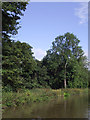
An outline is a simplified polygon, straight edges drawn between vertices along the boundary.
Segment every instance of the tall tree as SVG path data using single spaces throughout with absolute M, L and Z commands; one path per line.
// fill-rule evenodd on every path
M 55 39 L 54 43 L 53 41 L 52 43 L 52 47 L 51 49 L 47 51 L 47 55 L 46 56 L 43 60 L 46 65 L 48 64 L 49 65 L 48 68 L 49 72 L 51 75 L 52 77 L 53 75 L 53 80 L 52 84 L 53 83 L 56 81 L 57 81 L 56 83 L 61 83 L 61 85 L 63 81 L 64 88 L 66 88 L 68 83 L 67 74 L 70 79 L 71 79 L 70 77 L 72 76 L 73 72 L 76 73 L 74 72 L 76 71 L 72 71 L 77 68 L 77 69 L 81 66 L 79 65 L 80 61 L 83 65 L 83 61 L 82 63 L 81 60 L 84 54 L 83 50 L 82 50 L 81 46 L 79 46 L 80 39 L 79 41 L 78 39 L 74 34 L 70 33 L 65 33 L 64 36 L 59 36 L 56 38 Z M 74 63 L 73 64 L 73 66 L 71 65 L 70 67 L 70 62 Z M 77 64 L 74 64 L 75 60 Z M 75 76 L 74 74 L 74 79 L 75 77 Z M 46 60 L 46 64 L 45 62 Z M 70 72 L 71 70 L 71 74 Z M 80 75 L 79 76 L 80 78 Z
M 43 65 L 42 61 L 40 61 L 36 60 L 37 64 L 36 74 L 37 80 L 38 83 L 40 87 L 48 87 L 49 86 L 48 82 L 49 84 L 49 77 L 47 72 L 47 68 Z
M 33 73 L 36 67 L 36 63 L 33 58 L 32 55 L 33 54 L 31 50 L 32 48 L 31 46 L 25 43 L 22 43 L 18 41 L 16 42 L 13 41 L 10 47 L 7 48 L 7 50 L 8 50 L 6 54 L 8 55 L 6 56 L 4 56 L 3 59 L 3 86 L 9 86 L 13 89 L 16 90 L 21 87 L 29 88 L 33 88 L 33 85 L 32 85 L 34 81 L 33 77 Z
M 17 70 L 16 67 L 17 69 L 16 62 L 17 64 L 19 59 L 15 55 L 16 50 L 15 47 L 16 46 L 14 41 L 12 39 L 11 41 L 11 36 L 16 35 L 18 32 L 19 27 L 20 29 L 19 22 L 20 19 L 22 15 L 23 17 L 23 11 L 25 11 L 26 7 L 26 5 L 29 3 L 25 2 L 2 2 L 2 47 L 3 45 L 2 50 L 2 61 L 3 59 L 2 68 L 2 74 L 3 72 L 2 80 L 4 84 L 8 83 L 9 82 L 13 87 L 13 80 L 12 82 L 13 77 L 13 75 L 17 75 L 16 80 L 17 80 L 20 73 L 19 69 L 19 65 L 18 68 Z M 16 52 L 18 53 L 21 51 Z M 10 80 L 11 82 L 7 81 Z M 13 50 L 15 49 L 15 51 Z M 14 66 L 14 70 L 13 68 Z M 14 54 L 13 52 L 14 51 Z
M 10 40 L 8 39 L 12 36 L 10 35 L 16 35 L 18 33 L 18 29 L 20 28 L 19 24 L 19 20 L 22 18 L 20 17 L 24 15 L 23 12 L 24 10 L 25 12 L 26 6 L 28 3 L 26 2 L 2 2 L 2 38 L 5 40 Z

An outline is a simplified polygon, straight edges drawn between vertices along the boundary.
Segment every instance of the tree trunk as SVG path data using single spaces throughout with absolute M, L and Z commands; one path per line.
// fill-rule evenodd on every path
M 64 84 L 64 88 L 66 88 L 66 62 L 65 64 L 65 73 Z

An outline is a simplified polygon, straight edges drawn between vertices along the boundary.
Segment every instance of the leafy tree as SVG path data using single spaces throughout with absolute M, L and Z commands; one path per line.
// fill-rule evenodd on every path
M 42 61 L 40 61 L 36 60 L 37 64 L 36 74 L 37 78 L 37 81 L 40 87 L 48 87 L 49 85 L 48 86 L 49 81 L 49 77 L 47 73 L 47 68 L 43 65 Z
M 3 2 L 2 5 L 2 47 L 3 45 L 2 50 L 2 58 L 3 62 L 2 64 L 3 72 L 2 70 L 3 76 L 2 75 L 3 84 L 6 85 L 9 81 L 10 86 L 14 87 L 13 86 L 14 84 L 12 80 L 13 79 L 13 75 L 14 75 L 14 79 L 16 78 L 15 82 L 16 81 L 15 85 L 16 84 L 19 78 L 19 76 L 21 72 L 20 68 L 19 70 L 20 65 L 18 64 L 19 60 L 18 62 L 19 59 L 16 55 L 15 57 L 15 52 L 17 51 L 14 51 L 15 47 L 15 43 L 14 41 L 10 39 L 11 35 L 16 35 L 18 33 L 18 29 L 21 27 L 17 25 L 19 25 L 19 21 L 21 17 L 22 15 L 23 17 L 23 11 L 25 11 L 27 3 L 25 2 Z M 19 49 L 18 52 L 19 53 L 20 53 Z M 13 54 L 13 50 L 14 52 Z
M 50 83 L 53 89 L 54 88 L 58 88 L 62 87 L 66 88 L 67 84 L 70 84 L 75 82 L 75 83 L 76 87 L 78 87 L 76 84 L 78 84 L 79 84 L 79 86 L 80 88 L 81 87 L 80 83 L 84 84 L 80 78 L 80 75 L 81 77 L 82 75 L 81 70 L 84 70 L 85 73 L 84 66 L 82 65 L 84 65 L 82 60 L 83 58 L 84 53 L 82 49 L 79 45 L 80 40 L 78 40 L 78 39 L 75 35 L 71 33 L 72 34 L 68 33 L 65 33 L 64 36 L 58 36 L 57 39 L 56 37 L 54 42 L 52 42 L 52 47 L 51 49 L 47 51 L 47 55 L 46 56 L 43 60 L 44 65 L 46 65 L 51 79 L 50 82 Z M 81 81 L 81 83 L 77 82 L 75 81 L 79 81 L 79 78 Z M 83 76 L 83 80 L 85 77 L 86 76 Z M 78 73 L 77 71 L 78 69 Z
M 32 56 L 31 46 L 25 43 L 22 43 L 18 41 L 16 42 L 13 41 L 12 46 L 8 47 L 7 51 L 8 50 L 10 49 L 9 54 L 3 58 L 3 82 L 4 86 L 10 85 L 12 88 L 16 90 L 16 89 L 21 87 L 32 88 L 31 84 L 33 80 L 32 75 L 34 70 L 36 66 L 36 62 L 34 60 Z
M 79 62 L 75 60 L 69 62 L 69 66 L 67 68 L 67 77 L 68 87 L 75 88 L 84 88 L 88 87 L 88 71 L 87 67 L 84 66 L 84 64 L 86 59 L 83 55 L 82 58 L 83 59 L 79 61 Z
M 4 2 L 6 3 L 2 3 L 2 41 L 3 47 L 2 52 L 3 50 L 2 56 L 2 60 L 3 60 L 2 64 L 3 72 L 2 70 L 3 78 L 3 83 L 4 89 L 9 90 L 7 91 L 14 90 L 18 91 L 18 88 L 28 88 L 30 89 L 38 87 L 38 88 L 43 87 L 47 87 L 49 86 L 54 89 L 70 87 L 73 88 L 84 88 L 88 86 L 88 73 L 87 64 L 87 59 L 84 55 L 84 53 L 82 49 L 79 45 L 80 40 L 73 34 L 71 33 L 66 33 L 62 36 L 58 36 L 52 44 L 52 48 L 51 49 L 47 51 L 47 55 L 44 57 L 42 61 L 35 60 L 33 56 L 32 49 L 32 48 L 29 44 L 25 43 L 21 43 L 20 41 L 14 42 L 16 41 L 11 40 L 11 36 L 15 35 L 18 33 L 18 29 L 22 26 L 19 26 L 19 21 L 23 15 L 23 10 L 24 12 L 28 3 L 26 2 Z
M 11 36 L 12 35 L 16 35 L 18 33 L 18 29 L 20 28 L 19 24 L 19 20 L 22 18 L 20 17 L 24 15 L 23 12 L 24 10 L 25 12 L 26 6 L 28 3 L 26 2 L 2 2 L 2 36 L 3 40 L 8 41 Z
M 57 89 L 60 88 L 60 83 L 62 84 L 61 81 L 62 80 L 58 81 L 58 80 L 60 76 L 58 76 L 62 74 L 60 74 L 58 75 L 59 72 L 57 71 L 59 70 L 58 67 L 59 62 L 57 57 L 55 56 L 58 56 L 54 54 L 50 54 L 50 51 L 47 51 L 47 55 L 43 58 L 43 65 L 46 66 L 47 70 L 47 75 L 49 76 L 48 83 L 50 87 L 54 89 L 57 88 Z M 61 84 L 61 88 L 62 86 Z

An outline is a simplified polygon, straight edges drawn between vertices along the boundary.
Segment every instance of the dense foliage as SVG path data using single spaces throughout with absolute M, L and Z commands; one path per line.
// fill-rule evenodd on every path
M 19 21 L 24 14 L 23 13 L 24 10 L 25 12 L 26 6 L 28 3 L 26 2 L 2 2 L 2 36 L 5 41 L 9 40 L 10 36 L 12 35 L 16 35 L 18 32 L 19 27 L 20 29 Z
M 51 79 L 50 78 L 49 85 L 53 88 L 58 88 L 62 87 L 67 88 L 65 87 L 76 88 L 82 88 L 87 86 L 88 84 L 88 70 L 86 66 L 86 62 L 87 60 L 81 47 L 81 46 L 78 45 L 80 41 L 74 34 L 67 33 L 63 35 L 65 36 L 58 36 L 52 44 L 52 48 L 51 49 L 47 51 L 47 55 L 45 56 L 43 60 L 43 64 L 47 67 L 48 73 Z
M 33 57 L 32 48 L 29 44 L 25 43 L 21 43 L 20 41 L 15 42 L 14 40 L 11 40 L 11 36 L 17 34 L 20 27 L 18 26 L 20 17 L 21 16 L 23 15 L 23 11 L 25 11 L 27 3 L 23 2 L 18 3 L 20 2 L 14 3 L 15 2 L 8 3 L 8 2 L 2 4 L 2 42 L 3 46 L 2 61 L 3 59 L 2 65 L 3 71 L 2 69 L 3 80 L 2 78 L 3 85 L 3 89 L 7 91 L 12 91 L 10 90 L 18 91 L 20 87 L 21 88 L 26 88 L 30 89 L 35 88 L 49 87 L 54 89 L 63 88 L 86 88 L 88 85 L 88 74 L 87 63 L 87 59 L 84 55 L 84 53 L 82 49 L 79 45 L 80 40 L 73 34 L 71 33 L 67 33 L 62 36 L 58 36 L 52 44 L 52 48 L 51 49 L 47 51 L 47 55 L 46 55 L 41 62 L 37 60 Z

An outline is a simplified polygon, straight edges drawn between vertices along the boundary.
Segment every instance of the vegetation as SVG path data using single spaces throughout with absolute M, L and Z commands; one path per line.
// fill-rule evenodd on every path
M 60 36 L 56 37 L 54 42 L 52 42 L 52 47 L 51 49 L 47 51 L 47 55 L 44 57 L 42 61 L 40 61 L 36 60 L 33 56 L 32 48 L 29 44 L 25 43 L 21 43 L 20 41 L 16 41 L 16 42 L 10 38 L 12 34 L 13 35 L 17 34 L 18 32 L 19 27 L 18 27 L 20 16 L 24 15 L 23 14 L 22 11 L 25 11 L 27 3 L 20 2 L 14 3 L 12 2 L 8 3 L 8 2 L 2 4 L 2 14 L 3 18 L 2 29 L 2 34 L 3 52 L 2 61 L 3 59 L 2 65 L 3 71 L 2 69 L 3 78 L 2 83 L 3 81 L 3 87 L 4 91 L 18 91 L 18 89 L 23 88 L 21 89 L 44 88 L 51 88 L 55 89 L 64 88 L 87 88 L 88 86 L 88 78 L 87 59 L 85 55 L 84 57 L 84 53 L 82 49 L 79 45 L 80 40 L 72 33 L 66 33 L 62 36 Z
M 13 106 L 14 107 L 28 103 L 31 104 L 34 102 L 39 102 L 46 101 L 53 98 L 57 97 L 57 94 L 53 91 L 50 89 L 34 89 L 30 90 L 26 89 L 28 90 L 23 90 L 19 93 L 13 92 L 3 92 L 3 102 L 2 100 L 3 104 L 2 102 L 3 106 L 3 109 L 7 109 L 5 108 Z
M 48 89 L 37 89 L 27 90 L 29 89 L 25 90 L 27 89 L 20 91 L 19 93 L 13 92 L 3 92 L 3 102 L 2 100 L 3 105 L 2 107 L 4 111 L 5 111 L 7 107 L 11 107 L 11 106 L 15 107 L 21 105 L 27 104 L 31 104 L 35 102 L 41 102 L 53 99 L 54 97 L 54 99 L 58 97 L 59 96 L 64 96 L 65 98 L 70 96 L 71 95 L 77 95 L 85 93 L 88 93 L 88 90 L 86 89 L 60 89 L 56 90 Z
M 18 33 L 18 29 L 22 26 L 19 25 L 19 21 L 24 14 L 23 13 L 24 10 L 25 12 L 26 6 L 28 3 L 26 2 L 2 2 L 2 36 L 4 43 L 5 41 L 9 42 L 10 40 L 11 35 L 15 35 Z
M 43 101 L 55 96 L 60 95 L 68 96 L 75 93 L 79 94 L 81 90 L 72 89 L 74 90 L 68 89 L 68 91 L 67 88 L 88 88 L 88 74 L 87 59 L 85 55 L 84 57 L 84 52 L 79 44 L 80 40 L 72 33 L 68 33 L 68 32 L 63 35 L 56 37 L 54 42 L 52 42 L 52 48 L 47 51 L 47 55 L 40 61 L 37 60 L 33 57 L 32 46 L 26 43 L 22 43 L 19 41 L 15 41 L 11 39 L 14 34 L 15 36 L 18 32 L 19 27 L 20 29 L 19 22 L 19 21 L 22 15 L 26 8 L 27 2 L 3 2 L 2 5 L 2 46 L 3 44 L 2 53 L 2 77 L 3 97 L 3 105 L 8 106 L 23 104 L 25 103 L 39 101 Z M 61 88 L 65 88 L 67 89 L 62 89 L 62 91 Z M 60 89 L 60 90 L 54 90 L 56 89 Z M 35 88 L 40 88 L 40 90 L 39 89 Z M 50 89 L 52 88 L 53 90 Z
M 3 88 L 7 91 L 17 91 L 19 87 L 20 88 L 29 88 L 27 89 L 47 87 L 55 89 L 64 88 L 87 88 L 88 86 L 88 70 L 86 66 L 86 58 L 87 57 L 83 56 L 83 52 L 80 46 L 77 46 L 76 49 L 74 47 L 73 49 L 69 47 L 64 50 L 59 50 L 57 46 L 57 49 L 55 46 L 55 50 L 47 51 L 47 55 L 44 57 L 42 61 L 35 60 L 32 55 L 33 54 L 31 50 L 32 47 L 26 43 L 22 43 L 18 41 L 16 42 L 12 41 L 14 42 L 10 42 L 10 44 L 6 42 L 5 48 L 3 52 L 3 64 L 2 62 L 3 68 L 3 72 L 2 70 L 3 76 Z M 69 33 L 64 34 L 67 35 L 69 35 L 70 38 L 74 37 L 74 35 Z M 65 54 L 66 50 L 67 51 L 71 52 L 69 54 Z M 62 51 L 65 51 L 64 52 L 62 55 Z M 70 42 L 71 42 L 69 39 L 67 40 Z M 67 45 L 67 41 L 66 39 L 66 43 Z M 58 44 L 60 44 L 59 42 L 58 40 Z M 75 50 L 79 49 L 78 51 Z M 72 45 L 71 43 L 70 47 Z
M 78 40 L 78 39 L 74 34 L 70 33 L 67 33 L 63 35 L 65 36 L 58 36 L 52 44 L 52 48 L 51 49 L 47 51 L 47 55 L 44 57 L 43 61 L 43 65 L 45 65 L 47 69 L 47 72 L 50 77 L 49 81 L 49 85 L 50 87 L 55 89 L 62 88 L 67 88 L 65 87 L 72 88 L 86 88 L 88 85 L 88 70 L 86 66 L 87 62 L 87 60 L 82 49 L 79 45 L 80 40 Z

